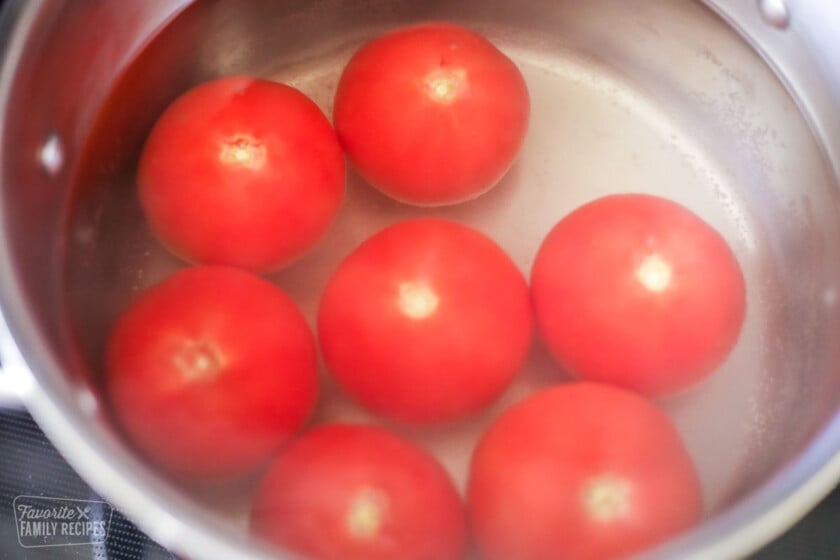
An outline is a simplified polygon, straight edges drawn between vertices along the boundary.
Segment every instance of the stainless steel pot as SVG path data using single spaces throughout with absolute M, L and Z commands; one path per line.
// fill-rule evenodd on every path
M 22 402 L 73 466 L 97 489 L 164 545 L 195 558 L 237 560 L 271 556 L 243 532 L 247 489 L 211 490 L 162 478 L 139 458 L 112 427 L 97 382 L 102 340 L 117 311 L 140 290 L 184 265 L 158 247 L 145 227 L 134 196 L 133 168 L 146 133 L 164 106 L 186 87 L 219 74 L 250 73 L 284 81 L 305 90 L 329 115 L 333 87 L 343 64 L 360 42 L 388 27 L 437 18 L 463 23 L 488 35 L 521 66 L 533 96 L 532 125 L 520 160 L 500 186 L 473 203 L 434 212 L 470 223 L 494 236 L 526 272 L 541 237 L 569 209 L 605 193 L 632 189 L 659 193 L 687 204 L 726 235 L 742 264 L 749 286 L 747 323 L 738 347 L 719 373 L 694 391 L 661 402 L 683 434 L 704 482 L 708 515 L 703 524 L 648 554 L 649 558 L 732 558 L 747 554 L 792 524 L 835 484 L 840 476 L 840 48 L 840 3 L 823 0 L 600 0 L 578 1 L 386 0 L 252 1 L 220 0 L 32 0 L 7 3 L 1 24 L 5 43 L 0 91 L 0 310 L 0 400 Z M 397 219 L 426 212 L 385 201 L 351 174 L 346 207 L 321 249 L 271 279 L 294 296 L 311 320 L 320 289 L 333 265 L 367 234 Z M 473 437 L 502 407 L 539 386 L 556 381 L 546 357 L 537 350 L 524 373 L 495 409 L 465 426 L 415 437 L 434 450 L 461 483 Z M 327 385 L 321 418 L 364 418 Z

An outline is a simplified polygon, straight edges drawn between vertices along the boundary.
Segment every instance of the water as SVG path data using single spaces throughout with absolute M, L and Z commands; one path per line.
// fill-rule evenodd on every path
M 753 287 L 756 273 L 750 264 L 758 242 L 732 179 L 703 151 L 690 134 L 638 89 L 607 68 L 572 52 L 544 55 L 508 49 L 528 82 L 532 105 L 531 124 L 520 158 L 503 182 L 486 195 L 472 202 L 443 210 L 414 209 L 391 202 L 354 177 L 349 186 L 346 205 L 325 242 L 307 258 L 273 278 L 299 301 L 313 326 L 320 290 L 334 265 L 364 238 L 397 220 L 420 215 L 434 215 L 459 220 L 487 233 L 510 254 L 527 278 L 541 240 L 562 217 L 580 205 L 599 197 L 620 192 L 641 192 L 667 197 L 689 207 L 725 236 L 739 257 L 748 283 Z M 748 316 L 738 348 L 713 378 L 689 395 L 663 402 L 684 436 L 703 480 L 707 507 L 714 509 L 728 497 L 728 483 L 744 459 L 739 453 L 709 454 L 707 448 L 744 449 L 755 412 L 743 405 L 755 391 L 766 365 L 754 360 L 754 351 L 760 344 L 761 325 L 766 322 L 757 298 L 751 291 Z M 537 342 L 527 365 L 503 398 L 478 418 L 453 428 L 415 432 L 415 436 L 438 455 L 461 487 L 465 484 L 470 454 L 476 439 L 500 412 L 533 391 L 568 379 Z M 344 52 L 315 68 L 292 76 L 281 74 L 273 77 L 302 89 L 330 115 L 335 84 L 348 54 Z M 323 420 L 377 421 L 333 388 L 320 405 Z M 707 414 L 712 405 L 717 413 Z
M 554 44 L 550 38 L 520 40 L 519 34 L 502 31 L 498 43 L 519 65 L 528 84 L 532 103 L 531 125 L 519 159 L 499 185 L 476 200 L 453 207 L 430 210 L 401 205 L 376 192 L 351 171 L 343 207 L 323 242 L 293 265 L 268 277 L 296 300 L 313 329 L 320 294 L 338 263 L 367 237 L 394 222 L 411 217 L 435 216 L 457 220 L 483 231 L 507 251 L 527 278 L 543 236 L 566 214 L 590 200 L 613 193 L 636 192 L 665 196 L 690 208 L 725 237 L 738 259 L 748 284 L 748 312 L 739 343 L 726 362 L 707 381 L 685 393 L 659 402 L 675 422 L 700 473 L 707 511 L 715 511 L 762 479 L 780 456 L 790 408 L 802 399 L 801 345 L 780 318 L 791 311 L 779 259 L 783 242 L 767 226 L 773 224 L 777 193 L 793 180 L 807 182 L 817 198 L 827 187 L 813 139 L 786 93 L 763 66 L 745 77 L 705 50 L 677 51 L 661 65 L 689 75 L 685 60 L 697 65 L 697 91 L 689 80 L 683 91 L 658 82 L 657 68 L 634 70 Z M 109 324 L 127 301 L 184 265 L 152 239 L 137 203 L 132 169 L 127 170 L 80 205 L 72 231 L 69 310 L 84 355 L 96 371 Z M 534 391 L 570 379 L 553 363 L 537 340 L 525 368 L 502 398 L 479 416 L 445 429 L 403 431 L 435 453 L 463 489 L 469 460 L 476 439 L 502 410 Z M 297 87 L 312 98 L 329 117 L 339 73 L 359 42 L 334 40 L 318 56 L 291 64 L 269 63 L 262 75 Z M 380 422 L 343 395 L 322 367 L 322 395 L 314 421 Z M 253 483 L 247 481 L 234 487 L 195 487 L 201 498 L 244 527 Z M 806 201 L 791 196 L 786 206 L 790 229 L 820 217 L 806 217 Z M 755 65 L 757 57 L 743 45 L 728 53 L 729 64 Z M 829 285 L 812 296 L 833 305 L 837 290 Z M 793 439 L 802 442 L 810 425 L 804 423 Z

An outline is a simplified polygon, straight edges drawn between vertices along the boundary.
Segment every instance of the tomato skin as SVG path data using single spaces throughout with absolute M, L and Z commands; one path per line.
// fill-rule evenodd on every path
M 324 235 L 339 207 L 344 193 L 345 169 L 342 151 L 330 123 L 314 103 L 292 87 L 263 80 L 238 76 L 216 79 L 193 88 L 174 101 L 157 121 L 144 147 L 139 164 L 138 179 L 140 200 L 150 225 L 161 242 L 183 258 L 197 263 L 231 265 L 262 272 L 284 266 L 302 255 Z
M 290 445 L 270 469 L 259 489 L 252 514 L 252 532 L 274 544 L 300 553 L 313 560 L 461 560 L 466 550 L 466 523 L 461 500 L 448 475 L 434 459 L 420 448 L 378 427 L 335 424 L 313 429 Z
M 532 337 L 532 316 L 527 285 L 520 271 L 499 246 L 480 232 L 452 221 L 424 218 L 405 221 L 387 228 L 367 240 L 345 259 L 327 285 L 320 304 L 318 320 L 319 339 L 326 365 L 346 391 L 369 409 L 394 420 L 409 424 L 438 424 L 461 419 L 489 404 L 510 384 L 527 357 Z
M 746 315 L 746 287 L 739 264 L 723 237 L 685 207 L 664 199 L 639 193 L 607 196 L 580 207 L 558 223 L 543 242 L 532 269 L 531 288 L 539 330 L 553 356 L 571 373 L 585 379 L 612 383 L 650 395 L 664 395 L 682 390 L 704 379 L 724 361 L 737 342 Z
M 472 460 L 468 493 L 468 514 L 483 560 L 598 560 L 624 557 L 661 542 L 695 524 L 702 514 L 702 498 L 699 479 L 679 436 L 664 413 L 642 397 L 620 388 L 589 382 L 564 384 L 535 394 L 504 412 L 480 441 Z
M 130 440 L 150 459 L 173 474 L 203 478 L 225 478 L 238 476 L 262 465 L 292 436 L 301 429 L 311 413 L 317 397 L 316 351 L 312 334 L 294 303 L 279 289 L 265 280 L 238 269 L 206 266 L 182 270 L 141 294 L 118 319 L 110 335 L 106 356 L 106 390 L 113 413 Z
M 334 121 L 341 144 L 360 174 L 373 185 L 392 198 L 417 205 L 441 205 L 457 203 L 478 196 L 496 184 L 511 166 L 522 145 L 528 125 L 530 103 L 526 84 L 516 65 L 481 35 L 452 24 L 432 23 L 403 28 L 384 35 L 363 46 L 353 57 L 342 74 L 335 97 Z

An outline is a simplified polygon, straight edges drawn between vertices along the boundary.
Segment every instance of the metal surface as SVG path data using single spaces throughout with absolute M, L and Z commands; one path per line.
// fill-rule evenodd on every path
M 32 374 L 19 352 L 9 332 L 1 314 L 0 316 L 0 356 L 2 360 L 0 364 L 0 408 L 22 407 L 33 387 L 34 381 Z
M 740 343 L 720 372 L 698 389 L 662 402 L 682 432 L 703 479 L 709 520 L 694 531 L 671 542 L 651 557 L 733 558 L 756 548 L 795 520 L 835 483 L 840 472 L 839 351 L 840 249 L 840 61 L 831 41 L 840 33 L 840 5 L 814 0 L 787 1 L 787 25 L 768 24 L 767 3 L 709 1 L 714 10 L 749 38 L 748 42 L 700 3 L 685 0 L 600 0 L 560 2 L 325 0 L 314 3 L 234 0 L 170 1 L 77 2 L 44 0 L 19 4 L 0 80 L 0 189 L 0 304 L 12 335 L 0 338 L 4 373 L 33 371 L 25 403 L 53 441 L 90 483 L 143 526 L 159 542 L 196 558 L 262 558 L 265 553 L 243 535 L 247 491 L 209 491 L 165 480 L 139 460 L 111 428 L 97 389 L 103 338 L 118 311 L 141 290 L 183 265 L 150 238 L 134 195 L 133 167 L 146 133 L 166 103 L 194 83 L 222 74 L 250 73 L 290 83 L 308 93 L 329 115 L 333 89 L 344 62 L 364 39 L 393 26 L 432 18 L 461 22 L 486 34 L 520 65 L 532 95 L 532 125 L 520 160 L 500 186 L 472 203 L 431 213 L 464 221 L 492 235 L 526 273 L 541 238 L 558 219 L 582 202 L 612 192 L 631 190 L 660 194 L 688 205 L 721 232 L 733 247 L 748 279 L 748 317 Z M 400 218 L 430 213 L 390 202 L 351 174 L 345 207 L 324 243 L 299 263 L 270 278 L 298 300 L 311 322 L 321 288 L 337 262 L 370 233 Z M 549 360 L 536 350 L 526 370 L 493 411 L 451 430 L 413 435 L 436 452 L 461 485 L 474 437 L 499 409 L 530 391 L 559 379 Z M 343 400 L 327 383 L 319 419 L 366 419 L 364 411 Z

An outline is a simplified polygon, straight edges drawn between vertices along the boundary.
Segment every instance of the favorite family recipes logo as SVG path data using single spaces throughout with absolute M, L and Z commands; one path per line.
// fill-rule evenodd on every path
M 31 496 L 18 496 L 13 502 L 19 544 L 25 548 L 80 545 L 101 543 L 106 540 L 109 530 L 113 509 L 107 502 Z

